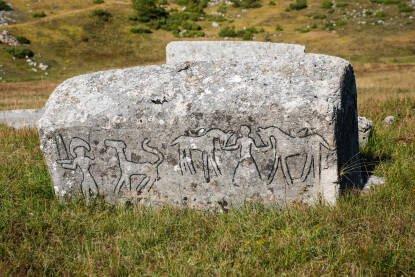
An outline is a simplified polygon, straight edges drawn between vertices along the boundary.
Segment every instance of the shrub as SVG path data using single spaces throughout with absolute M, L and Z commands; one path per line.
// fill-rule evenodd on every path
M 392 4 L 399 4 L 400 2 L 400 0 L 371 0 L 372 3 L 383 4 L 389 5 Z
M 16 39 L 19 43 L 24 44 L 30 44 L 31 42 L 30 40 L 23 36 L 16 36 Z
M 316 14 L 311 17 L 314 19 L 325 19 L 327 16 L 324 14 Z
M 31 49 L 25 48 L 9 47 L 5 47 L 4 50 L 13 56 L 17 58 L 22 59 L 26 57 L 33 57 L 34 55 L 34 54 Z
M 46 13 L 43 11 L 39 12 L 36 12 L 31 15 L 35 18 L 39 18 L 46 17 Z
M 186 12 L 194 12 L 200 14 L 204 14 L 204 13 L 203 9 L 207 7 L 208 1 L 206 0 L 177 0 L 177 2 L 176 3 L 182 6 L 185 6 L 186 8 Z
M 97 9 L 93 11 L 92 12 L 92 16 L 98 17 L 102 19 L 107 22 L 108 21 L 109 21 L 112 16 L 113 15 L 109 12 L 102 9 Z
M 307 0 L 296 0 L 296 2 L 295 3 L 291 3 L 287 9 L 287 11 L 296 10 L 300 10 L 306 8 L 307 8 Z
M 277 25 L 275 28 L 276 31 L 283 31 L 283 27 L 281 25 Z
M 208 14 L 207 16 L 206 14 L 206 19 L 210 21 L 221 22 L 225 21 L 226 20 L 225 17 L 224 17 L 221 15 L 212 15 Z
M 386 17 L 386 13 L 383 11 L 378 11 L 380 12 L 376 12 L 376 17 L 380 19 L 384 19 Z
M 414 8 L 405 3 L 400 3 L 399 5 L 398 3 L 399 11 L 402 12 L 409 13 L 414 11 Z
M 255 27 L 251 27 L 243 29 L 236 31 L 234 26 L 230 27 L 226 27 L 220 30 L 219 35 L 221 37 L 239 37 L 243 39 L 244 40 L 252 40 L 255 34 L 259 33 L 259 32 Z
M 277 4 L 272 0 L 270 1 L 269 2 L 270 7 L 271 6 L 275 6 Z
M 333 5 L 332 1 L 330 0 L 324 0 L 321 5 L 321 8 L 328 9 L 330 9 Z
M 93 4 L 100 4 L 104 3 L 104 0 L 93 0 Z
M 224 14 L 227 12 L 227 5 L 223 3 L 218 7 L 217 12 Z
M 153 32 L 149 29 L 144 27 L 133 27 L 129 30 L 133 33 L 137 33 L 142 34 L 147 33 L 151 33 Z
M 238 35 L 236 31 L 235 32 L 235 28 L 234 26 L 230 27 L 228 26 L 223 28 L 222 28 L 219 33 L 219 37 L 237 37 Z
M 343 26 L 347 25 L 347 21 L 337 21 L 336 24 L 336 26 Z
M 258 8 L 262 6 L 260 2 L 260 0 L 231 0 L 231 3 L 232 1 L 234 7 L 239 8 L 246 8 L 244 9 L 253 8 Z
M 203 31 L 197 30 L 186 30 L 186 32 L 184 32 L 178 33 L 182 36 L 181 37 L 191 38 L 192 37 L 204 37 L 204 35 L 205 35 Z
M 338 8 L 341 8 L 349 6 L 348 5 L 348 3 L 342 2 L 337 2 L 335 6 Z
M 334 30 L 335 28 L 335 23 L 331 22 L 327 22 L 325 25 L 325 27 L 329 30 Z
M 0 11 L 11 11 L 12 9 L 5 1 L 1 0 L 0 1 Z
M 132 0 L 134 9 L 137 11 L 137 17 L 138 21 L 143 22 L 149 22 L 155 20 L 165 19 L 168 15 L 168 13 L 164 8 L 160 7 L 160 6 L 156 0 Z
M 295 29 L 297 32 L 302 33 L 306 33 L 310 31 L 310 29 L 308 28 L 299 28 Z

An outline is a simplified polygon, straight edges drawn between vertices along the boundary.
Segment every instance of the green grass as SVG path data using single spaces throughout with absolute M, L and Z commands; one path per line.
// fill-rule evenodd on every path
M 360 103 L 360 113 L 374 120 L 375 132 L 368 145 L 362 153 L 368 167 L 375 170 L 376 174 L 387 178 L 387 184 L 366 195 L 350 194 L 342 196 L 336 206 L 292 204 L 286 210 L 268 209 L 251 203 L 225 214 L 215 214 L 184 209 L 169 208 L 155 209 L 131 206 L 124 207 L 105 204 L 100 201 L 86 205 L 83 201 L 75 199 L 71 202 L 61 203 L 54 196 L 52 184 L 39 147 L 37 131 L 31 130 L 16 131 L 0 125 L 0 267 L 5 275 L 94 275 L 98 276 L 141 275 L 209 276 L 222 275 L 262 276 L 267 275 L 357 275 L 368 276 L 391 275 L 411 275 L 415 269 L 415 144 L 410 140 L 415 130 L 415 99 L 395 90 L 393 98 L 374 98 L 375 95 L 386 95 L 380 90 L 362 89 L 360 95 L 364 101 Z M 385 127 L 381 122 L 386 115 L 393 115 L 397 118 L 393 126 Z

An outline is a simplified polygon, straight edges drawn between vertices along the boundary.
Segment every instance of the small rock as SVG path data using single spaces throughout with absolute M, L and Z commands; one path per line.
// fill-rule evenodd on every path
M 212 27 L 216 28 L 220 26 L 219 25 L 217 22 L 212 22 Z
M 366 193 L 370 191 L 371 189 L 376 187 L 377 186 L 385 184 L 385 179 L 382 177 L 380 177 L 372 175 L 368 179 L 362 190 L 362 191 Z
M 10 34 L 7 30 L 4 30 L 0 35 L 0 42 L 4 44 L 6 44 L 10 46 L 16 46 L 20 45 L 19 43 L 14 36 Z
M 367 145 L 368 141 L 372 131 L 373 125 L 372 121 L 364 117 L 358 117 L 358 122 L 359 142 L 359 146 L 363 148 Z
M 395 120 L 394 116 L 388 116 L 383 120 L 385 121 L 383 121 L 385 125 L 389 125 L 393 124 Z

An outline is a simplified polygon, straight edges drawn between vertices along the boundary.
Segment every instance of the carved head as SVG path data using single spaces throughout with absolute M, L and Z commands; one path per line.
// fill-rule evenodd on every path
M 239 130 L 240 134 L 244 137 L 248 137 L 249 136 L 251 132 L 251 128 L 247 125 L 241 125 Z
M 88 143 L 84 140 L 80 138 L 73 138 L 70 143 L 70 145 L 69 150 L 73 157 L 78 157 L 85 156 L 85 152 L 88 151 L 88 153 L 91 149 L 89 143 Z

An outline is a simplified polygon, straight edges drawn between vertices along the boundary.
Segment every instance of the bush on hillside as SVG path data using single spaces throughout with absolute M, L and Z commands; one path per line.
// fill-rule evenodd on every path
M 236 37 L 238 36 L 234 26 L 230 27 L 229 26 L 222 28 L 219 32 L 219 37 Z
M 31 15 L 35 18 L 39 18 L 46 17 L 46 13 L 43 11 L 39 12 L 36 12 Z
M 30 40 L 23 36 L 16 36 L 16 39 L 19 43 L 24 44 L 30 44 L 31 42 Z
M 204 14 L 204 8 L 206 8 L 208 4 L 208 1 L 206 0 L 177 0 L 177 2 L 176 3 L 184 7 L 186 7 L 185 11 L 188 12 L 192 12 L 200 14 Z
M 5 51 L 15 57 L 21 59 L 28 57 L 33 57 L 34 55 L 34 54 L 31 49 L 26 48 L 8 47 L 4 48 Z
M 103 21 L 108 22 L 112 16 L 113 15 L 109 12 L 102 9 L 98 9 L 94 10 L 91 14 L 91 15 L 102 19 Z
M 398 4 L 399 11 L 402 12 L 409 13 L 414 11 L 414 8 L 405 3 L 402 3 Z
M 331 0 L 324 0 L 321 5 L 321 8 L 328 9 L 332 8 L 333 4 Z
M 244 9 L 253 8 L 258 8 L 262 6 L 260 0 L 230 0 L 233 4 L 234 7 L 239 8 L 246 8 Z
M 244 40 L 252 40 L 255 34 L 259 33 L 259 32 L 255 27 L 251 27 L 243 29 L 236 31 L 234 26 L 230 27 L 228 26 L 220 30 L 219 35 L 219 37 L 239 37 L 243 39 Z
M 341 8 L 349 6 L 348 5 L 348 3 L 342 2 L 338 2 L 335 4 L 336 8 Z
M 153 32 L 149 29 L 144 27 L 133 27 L 129 30 L 133 33 L 137 33 L 142 34 L 147 33 L 151 33 Z
M 134 8 L 137 12 L 137 20 L 141 22 L 148 22 L 167 18 L 168 14 L 168 13 L 164 8 L 160 7 L 159 3 L 155 0 L 132 0 L 133 6 Z
M 316 14 L 311 16 L 313 17 L 311 18 L 316 19 L 321 19 L 321 20 L 326 18 L 327 16 L 324 14 Z
M 0 11 L 10 11 L 13 9 L 4 1 L 0 0 Z
M 285 10 L 287 11 L 296 10 L 300 10 L 306 8 L 307 8 L 307 0 L 296 0 L 296 2 L 295 3 L 291 3 L 287 9 Z
M 104 0 L 93 0 L 93 4 L 100 4 L 104 3 Z

